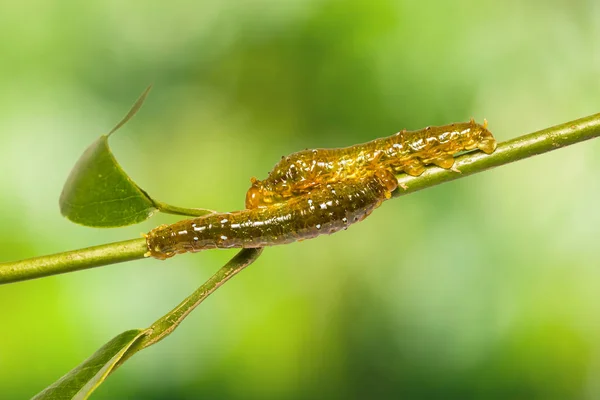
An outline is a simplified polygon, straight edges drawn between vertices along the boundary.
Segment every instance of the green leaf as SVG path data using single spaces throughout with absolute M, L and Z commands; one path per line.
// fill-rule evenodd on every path
M 65 375 L 53 384 L 45 389 L 34 397 L 35 400 L 50 399 L 87 399 L 90 395 L 106 378 L 115 368 L 117 364 L 132 346 L 150 331 L 137 329 L 127 331 L 122 333 L 111 340 L 103 346 L 90 357 Z
M 153 199 L 132 180 L 123 170 L 113 155 L 108 144 L 108 137 L 120 128 L 134 116 L 141 107 L 151 88 L 150 85 L 134 104 L 127 114 L 107 135 L 103 135 L 87 148 L 72 170 L 63 188 L 59 202 L 61 213 L 71 221 L 82 225 L 94 227 L 117 227 L 129 225 L 141 222 L 148 218 L 157 210 L 171 214 L 191 216 L 200 216 L 212 213 L 215 211 L 198 208 L 186 208 L 174 206 Z
M 108 137 L 133 117 L 141 107 L 151 88 L 150 85 L 136 101 L 128 113 L 108 134 L 102 136 L 86 149 L 71 172 L 63 188 L 59 202 L 61 213 L 71 221 L 83 225 L 95 227 L 118 227 L 138 223 L 148 218 L 157 209 L 152 199 L 130 179 L 117 162 L 108 145 Z
M 141 107 L 151 88 L 150 85 L 136 101 L 128 113 L 107 135 L 103 135 L 90 146 L 86 150 L 77 162 L 70 174 L 63 188 L 59 202 L 61 213 L 71 221 L 83 225 L 95 227 L 118 227 L 138 223 L 150 217 L 157 209 L 149 195 L 135 184 L 118 164 L 108 145 L 108 137 L 132 118 Z
M 117 162 L 110 150 L 108 144 L 108 136 L 103 135 L 90 146 L 80 158 L 71 172 L 64 186 L 59 202 L 61 213 L 71 221 L 83 225 L 95 227 L 114 227 L 130 225 L 141 222 L 151 216 L 156 210 L 154 203 L 150 197 L 130 179 Z

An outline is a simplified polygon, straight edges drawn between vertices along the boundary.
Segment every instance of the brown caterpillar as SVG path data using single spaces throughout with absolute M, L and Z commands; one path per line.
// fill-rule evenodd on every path
M 252 178 L 252 185 L 246 196 L 246 208 L 262 207 L 281 202 L 306 193 L 321 185 L 355 179 L 376 169 L 384 168 L 394 173 L 404 172 L 413 176 L 419 176 L 425 169 L 425 165 L 432 164 L 448 169 L 454 165 L 454 155 L 465 150 L 479 149 L 490 155 L 495 149 L 497 144 L 491 132 L 487 130 L 487 120 L 480 126 L 472 118 L 470 122 L 453 124 L 435 127 L 429 127 L 415 131 L 402 131 L 392 136 L 345 148 L 304 150 L 285 157 L 276 165 L 265 180 L 260 181 Z
M 270 206 L 227 213 L 217 213 L 158 227 L 149 232 L 146 236 L 149 252 L 145 255 L 160 259 L 165 259 L 184 252 L 194 252 L 216 248 L 255 248 L 283 244 L 316 237 L 323 234 L 331 234 L 365 218 L 385 200 L 389 198 L 398 185 L 397 180 L 389 170 L 381 169 L 352 180 L 324 185 L 315 189 L 311 192 L 291 199 L 286 202 Z

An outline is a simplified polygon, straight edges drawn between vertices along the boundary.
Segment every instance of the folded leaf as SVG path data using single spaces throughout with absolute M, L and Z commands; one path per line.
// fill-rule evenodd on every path
M 99 386 L 114 369 L 117 364 L 132 346 L 151 330 L 143 330 L 137 329 L 124 332 L 112 339 L 98 350 L 90 357 L 54 383 L 35 396 L 33 400 L 41 400 L 50 399 L 54 400 L 69 399 L 87 399 L 92 392 Z
M 79 224 L 95 227 L 116 227 L 134 224 L 143 221 L 152 215 L 156 210 L 154 203 L 148 195 L 132 181 L 119 165 L 110 150 L 108 144 L 108 136 L 103 135 L 90 146 L 79 159 L 68 178 L 63 189 L 59 202 L 61 213 L 70 220 Z

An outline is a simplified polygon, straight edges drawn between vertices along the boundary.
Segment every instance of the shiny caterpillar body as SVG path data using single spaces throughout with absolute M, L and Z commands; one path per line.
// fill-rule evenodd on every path
M 479 149 L 490 155 L 496 148 L 496 142 L 492 134 L 487 129 L 487 123 L 480 125 L 472 121 L 465 123 L 459 123 L 413 131 L 403 131 L 389 137 L 346 148 L 305 150 L 283 158 L 263 181 L 253 180 L 246 197 L 246 210 L 227 213 L 216 213 L 155 228 L 146 237 L 148 248 L 148 255 L 162 260 L 181 253 L 217 248 L 255 248 L 289 243 L 339 231 L 365 218 L 385 200 L 389 198 L 398 185 L 394 173 L 404 172 L 414 176 L 420 175 L 429 163 L 445 168 L 452 168 L 455 156 L 458 152 Z
M 246 208 L 252 208 L 269 206 L 306 193 L 321 185 L 353 180 L 370 173 L 374 170 L 383 168 L 395 173 L 403 172 L 418 177 L 425 169 L 425 165 L 432 164 L 449 169 L 454 165 L 454 154 L 464 151 L 479 149 L 490 155 L 496 148 L 496 141 L 487 127 L 487 121 L 480 125 L 471 120 L 470 122 L 453 124 L 435 127 L 429 127 L 415 131 L 402 131 L 392 136 L 345 148 L 304 150 L 285 157 L 276 165 L 265 180 L 260 181 L 253 178 L 251 187 L 246 194 Z
M 159 259 L 165 259 L 181 253 L 194 252 L 216 248 L 255 248 L 283 244 L 316 237 L 322 234 L 331 234 L 365 218 L 385 200 L 391 196 L 391 192 L 396 189 L 398 183 L 393 174 L 386 169 L 374 171 L 354 180 L 323 185 L 310 192 L 276 205 L 227 213 L 216 213 L 155 228 L 146 237 L 149 251 L 146 255 Z

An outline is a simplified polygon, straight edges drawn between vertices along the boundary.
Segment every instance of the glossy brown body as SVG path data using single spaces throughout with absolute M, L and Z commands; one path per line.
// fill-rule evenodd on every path
M 227 213 L 217 213 L 158 227 L 151 231 L 147 236 L 149 255 L 161 260 L 185 252 L 195 252 L 207 249 L 220 248 L 253 248 L 283 244 L 316 237 L 322 234 L 330 234 L 346 228 L 350 225 L 363 219 L 384 201 L 390 197 L 391 193 L 397 186 L 397 180 L 388 170 L 380 170 L 346 182 L 326 185 L 315 189 L 310 193 L 295 197 L 283 203 L 270 206 Z
M 486 128 L 486 123 L 480 125 L 472 121 L 464 123 L 456 123 L 444 126 L 430 127 L 415 131 L 402 131 L 392 136 L 345 148 L 304 150 L 285 157 L 275 166 L 266 179 L 261 181 L 254 179 L 246 197 L 246 208 L 261 207 L 283 202 L 292 197 L 304 194 L 321 185 L 350 180 L 359 178 L 377 169 L 383 168 L 395 173 L 403 172 L 415 176 L 421 175 L 427 164 L 434 164 L 444 168 L 451 168 L 454 163 L 454 155 L 460 152 L 477 148 L 489 154 L 495 150 L 496 142 L 492 134 Z

